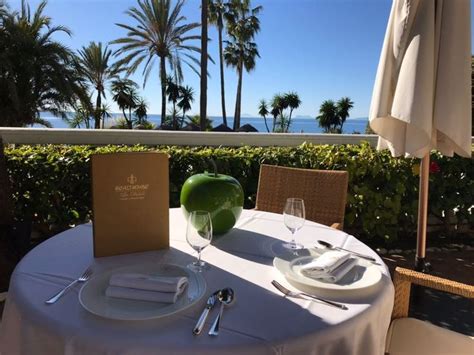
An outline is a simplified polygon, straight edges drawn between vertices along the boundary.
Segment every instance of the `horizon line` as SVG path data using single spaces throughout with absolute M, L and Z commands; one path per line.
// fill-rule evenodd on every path
M 292 119 L 315 119 L 315 117 L 307 115 L 300 115 L 292 117 Z M 368 120 L 368 116 L 362 116 L 360 117 L 350 117 L 346 119 L 346 121 L 351 120 Z M 246 115 L 241 115 L 241 118 L 254 118 L 263 119 L 263 117 L 258 115 L 252 115 L 244 114 Z M 40 111 L 40 113 L 47 113 L 53 115 L 49 118 L 56 119 L 62 119 L 62 118 L 58 116 L 54 116 L 50 111 Z M 218 115 L 208 115 L 209 118 L 222 118 L 222 116 Z M 161 114 L 150 113 L 146 115 L 149 116 L 157 116 L 161 117 Z M 119 112 L 111 112 L 112 115 L 123 115 L 123 113 Z M 194 116 L 199 114 L 197 113 L 193 114 L 185 115 L 187 116 Z M 235 118 L 228 116 L 227 117 L 228 120 L 232 120 Z M 76 111 L 66 111 L 66 113 L 73 113 Z M 272 117 L 267 117 L 267 119 L 272 119 Z M 177 116 L 180 117 L 182 116 Z

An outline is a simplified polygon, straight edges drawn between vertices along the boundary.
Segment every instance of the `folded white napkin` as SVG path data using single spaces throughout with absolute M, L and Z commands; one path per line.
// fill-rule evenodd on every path
M 165 292 L 170 292 L 181 293 L 188 283 L 187 277 L 172 277 L 158 276 L 136 273 L 122 273 L 120 274 L 115 274 L 110 278 L 109 285 L 152 291 Z
M 351 258 L 342 263 L 336 268 L 329 273 L 321 272 L 308 272 L 302 269 L 302 273 L 306 276 L 317 279 L 325 281 L 331 283 L 335 283 L 342 279 L 357 263 L 357 259 Z
M 350 258 L 350 253 L 342 251 L 328 251 L 323 254 L 313 261 L 307 264 L 302 268 L 305 272 L 324 273 L 329 273 L 335 269 L 340 265 Z
M 188 281 L 186 277 L 170 277 L 158 276 L 136 273 L 124 273 L 120 274 L 115 274 L 110 278 L 108 287 L 105 294 L 110 297 L 149 301 L 167 303 L 175 303 L 178 297 L 186 288 Z
M 350 258 L 350 253 L 339 251 L 330 251 L 325 253 L 315 260 L 307 264 L 301 268 L 301 273 L 305 276 L 312 278 L 321 280 L 332 283 L 336 283 L 346 275 L 357 263 L 357 259 L 353 258 Z
M 175 303 L 180 293 L 166 292 L 162 292 L 143 290 L 124 287 L 114 286 L 109 286 L 106 290 L 106 296 L 110 297 L 126 299 L 135 300 L 155 302 L 166 303 Z

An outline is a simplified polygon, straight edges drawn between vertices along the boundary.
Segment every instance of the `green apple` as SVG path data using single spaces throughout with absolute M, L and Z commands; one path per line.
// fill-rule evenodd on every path
M 187 219 L 190 212 L 198 210 L 208 211 L 211 216 L 214 234 L 223 234 L 232 228 L 240 216 L 243 208 L 244 196 L 243 190 L 238 180 L 230 176 L 221 174 L 211 173 L 204 173 L 191 176 L 185 182 L 181 191 L 180 200 L 182 211 Z

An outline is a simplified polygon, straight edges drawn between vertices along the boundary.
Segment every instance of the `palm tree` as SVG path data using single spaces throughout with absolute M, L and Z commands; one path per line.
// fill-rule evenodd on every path
M 354 102 L 348 97 L 342 97 L 336 104 L 338 115 L 340 122 L 340 129 L 342 133 L 343 125 L 348 117 L 350 116 L 349 111 L 353 108 L 354 104 Z
M 200 127 L 203 132 L 205 128 L 205 119 L 207 116 L 207 83 L 208 51 L 208 0 L 201 0 L 201 58 L 200 62 L 201 66 L 200 77 L 200 116 L 201 118 Z
M 102 125 L 101 129 L 105 127 L 106 120 L 107 118 L 111 118 L 112 116 L 110 112 L 111 110 L 109 105 L 107 104 L 102 103 L 101 107 L 99 111 L 101 119 Z M 87 128 L 89 128 L 88 126 Z
M 278 108 L 272 106 L 272 110 L 270 112 L 273 117 L 272 132 L 275 132 L 276 127 L 276 123 L 280 112 Z
M 219 56 L 220 76 L 221 96 L 222 116 L 224 125 L 228 126 L 227 122 L 225 100 L 225 91 L 224 66 L 223 43 L 223 37 L 222 35 L 224 27 L 224 14 L 225 16 L 227 7 L 223 0 L 209 0 L 208 11 L 209 22 L 217 27 L 218 33 Z
M 337 107 L 334 101 L 330 100 L 327 100 L 322 103 L 320 107 L 319 114 L 315 119 L 319 122 L 319 126 L 324 129 L 325 133 L 335 132 L 340 124 Z
M 126 36 L 111 42 L 122 45 L 117 54 L 127 54 L 118 62 L 129 65 L 126 73 L 131 74 L 135 72 L 140 65 L 144 63 L 143 72 L 145 85 L 157 58 L 159 57 L 161 89 L 161 124 L 163 125 L 166 119 L 166 93 L 167 63 L 175 73 L 179 83 L 183 77 L 181 61 L 187 64 L 195 73 L 200 74 L 196 67 L 200 66 L 200 61 L 191 55 L 195 53 L 200 54 L 200 48 L 188 43 L 194 40 L 200 40 L 201 36 L 188 33 L 199 27 L 200 23 L 186 23 L 186 17 L 181 14 L 185 0 L 178 0 L 173 8 L 170 0 L 137 0 L 138 6 L 131 8 L 125 12 L 137 23 L 133 25 L 116 24 L 128 31 Z
M 300 98 L 296 92 L 290 92 L 286 94 L 285 93 L 284 99 L 290 109 L 290 111 L 287 122 L 286 123 L 286 127 L 285 132 L 288 132 L 291 124 L 293 110 L 298 108 L 300 106 L 301 102 Z
M 260 102 L 259 107 L 259 115 L 263 117 L 267 131 L 268 132 L 270 132 L 267 122 L 266 117 L 269 113 L 266 101 L 263 98 Z
M 177 129 L 178 127 L 176 114 L 177 114 L 176 108 L 176 104 L 179 99 L 181 94 L 180 87 L 179 85 L 175 83 L 175 82 L 171 76 L 168 76 L 167 81 L 166 93 L 168 96 L 168 102 L 172 102 L 173 106 L 172 111 L 172 125 L 174 129 Z
M 137 122 L 139 125 L 143 125 L 147 120 L 147 116 L 148 106 L 146 102 L 143 98 L 138 98 L 138 99 L 136 103 L 134 114 L 137 118 Z
M 191 105 L 193 101 L 194 103 L 194 91 L 192 87 L 187 86 L 183 87 L 181 85 L 180 89 L 181 93 L 180 96 L 180 100 L 177 105 L 182 111 L 182 118 L 180 123 L 180 127 L 181 129 L 185 120 L 185 115 L 187 111 L 191 110 Z
M 112 59 L 112 52 L 106 45 L 103 49 L 102 42 L 91 42 L 86 48 L 85 46 L 78 52 L 79 56 L 79 70 L 81 74 L 97 92 L 95 109 L 93 113 L 95 123 L 93 127 L 97 129 L 101 127 L 100 123 L 101 119 L 102 97 L 106 99 L 105 91 L 106 87 L 111 80 L 117 79 L 120 72 L 123 71 L 120 67 L 111 63 Z
M 2 4 L 0 12 L 0 126 L 27 126 L 35 123 L 48 126 L 48 122 L 40 118 L 40 111 L 48 111 L 63 118 L 67 118 L 66 111 L 72 109 L 75 103 L 88 98 L 85 84 L 76 69 L 73 52 L 59 42 L 51 38 L 59 32 L 70 36 L 70 31 L 66 27 L 53 25 L 51 18 L 42 14 L 46 6 L 46 1 L 41 2 L 33 13 L 26 1 L 22 1 L 20 11 L 10 11 L 6 5 Z
M 278 119 L 282 111 L 282 96 L 279 94 L 275 94 L 271 100 L 270 103 L 271 109 L 272 107 L 271 113 L 273 117 L 273 126 L 272 131 L 275 132 L 276 127 Z
M 288 108 L 289 104 L 288 103 L 287 96 L 285 95 L 279 94 L 275 94 L 271 101 L 272 113 L 274 117 L 274 131 L 275 129 L 275 125 L 278 123 L 280 126 L 279 131 L 281 132 L 285 132 L 286 126 L 286 117 L 284 114 L 284 110 Z
M 188 117 L 188 119 L 189 123 L 194 125 L 199 126 L 202 121 L 199 115 L 193 115 L 195 116 Z M 204 121 L 205 123 L 205 131 L 210 131 L 212 128 L 212 120 L 207 117 L 206 117 Z
M 238 76 L 238 81 L 233 130 L 237 130 L 240 126 L 241 106 L 242 82 L 244 68 L 248 73 L 255 68 L 256 58 L 260 57 L 256 43 L 252 42 L 255 36 L 260 31 L 260 22 L 257 16 L 262 11 L 262 6 L 258 6 L 252 9 L 251 7 L 250 0 L 230 0 L 228 7 L 229 11 L 225 15 L 227 30 L 230 37 L 231 41 L 226 41 L 227 45 L 224 51 L 224 58 L 227 65 L 236 68 Z
M 113 94 L 114 94 L 113 99 L 117 104 L 122 111 L 125 120 L 127 124 L 128 129 L 133 129 L 133 119 L 131 111 L 136 108 L 138 100 L 138 95 L 136 90 L 137 84 L 129 79 L 117 79 L 112 82 L 111 86 Z M 125 110 L 128 109 L 129 113 L 128 118 Z
M 85 107 L 80 104 L 75 108 L 75 112 L 74 114 L 71 118 L 67 118 L 66 121 L 69 127 L 72 128 L 80 128 L 83 124 L 86 128 L 90 128 L 90 122 L 91 112 Z
M 240 127 L 241 105 L 242 84 L 243 78 L 243 72 L 244 68 L 248 73 L 255 68 L 255 60 L 259 55 L 256 44 L 252 42 L 248 42 L 244 44 L 233 43 L 226 41 L 227 45 L 224 51 L 224 57 L 227 65 L 236 68 L 238 75 L 238 81 L 235 111 L 233 129 L 236 130 Z

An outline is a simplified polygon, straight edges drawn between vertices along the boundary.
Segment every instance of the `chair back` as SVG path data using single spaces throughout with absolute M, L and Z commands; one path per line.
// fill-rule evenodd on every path
M 312 221 L 330 226 L 335 223 L 339 223 L 342 230 L 344 220 L 348 182 L 348 175 L 347 171 L 331 171 L 321 170 L 292 168 L 262 164 L 260 170 L 258 188 L 256 202 L 256 209 L 259 210 L 277 213 L 282 213 L 287 199 L 293 197 L 303 199 L 305 203 L 306 219 Z

